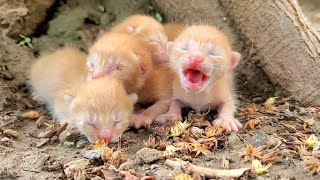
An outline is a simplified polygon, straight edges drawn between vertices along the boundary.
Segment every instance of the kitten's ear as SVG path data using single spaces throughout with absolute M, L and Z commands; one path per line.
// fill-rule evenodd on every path
M 127 32 L 125 33 L 131 34 L 135 32 L 135 27 L 130 25 L 128 26 L 127 26 L 125 30 Z
M 233 51 L 231 54 L 231 69 L 234 69 L 237 65 L 242 56 L 240 53 Z
M 141 72 L 144 74 L 146 70 L 146 66 L 145 65 L 141 59 L 142 58 L 144 57 L 142 57 L 133 51 L 130 51 L 132 56 L 135 61 L 139 64 Z
M 74 96 L 73 96 L 70 94 L 65 93 L 64 96 L 64 100 L 68 105 L 72 105 L 71 104 L 74 99 Z
M 87 57 L 87 62 L 86 64 L 90 71 L 93 71 L 97 65 L 99 61 L 99 58 L 97 53 L 94 53 L 90 55 Z

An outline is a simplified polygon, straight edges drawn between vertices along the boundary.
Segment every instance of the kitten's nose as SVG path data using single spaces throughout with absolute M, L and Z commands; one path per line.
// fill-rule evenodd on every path
M 203 60 L 203 59 L 200 55 L 196 54 L 197 55 L 192 55 L 189 57 L 190 61 L 190 63 L 192 66 L 193 67 L 197 67 Z
M 112 132 L 108 129 L 102 129 L 99 134 L 99 139 L 104 139 L 110 141 L 111 140 L 113 136 L 112 137 Z

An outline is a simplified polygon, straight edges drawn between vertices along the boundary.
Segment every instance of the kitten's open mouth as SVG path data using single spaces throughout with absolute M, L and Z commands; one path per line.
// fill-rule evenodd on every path
M 209 78 L 209 77 L 204 74 L 204 73 L 199 70 L 191 69 L 185 69 L 184 71 L 183 69 L 184 81 L 183 83 L 186 88 L 190 90 L 200 90 L 204 85 Z

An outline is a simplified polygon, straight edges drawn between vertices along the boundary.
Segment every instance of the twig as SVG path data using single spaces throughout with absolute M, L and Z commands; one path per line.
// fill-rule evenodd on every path
M 251 168 L 245 168 L 229 170 L 221 169 L 215 169 L 203 167 L 191 164 L 191 163 L 176 158 L 173 160 L 167 159 L 164 164 L 172 168 L 177 168 L 188 167 L 191 171 L 202 174 L 209 178 L 218 177 L 228 177 L 237 178 L 243 175 L 244 172 L 250 169 Z

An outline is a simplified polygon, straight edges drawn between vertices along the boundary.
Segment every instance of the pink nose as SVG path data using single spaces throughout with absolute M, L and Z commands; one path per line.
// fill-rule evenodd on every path
M 106 71 L 102 70 L 97 70 L 95 71 L 94 71 L 92 75 L 92 79 L 97 79 L 104 76 L 106 73 Z
M 113 136 L 112 137 L 112 132 L 108 129 L 102 129 L 99 134 L 99 139 L 111 140 Z
M 200 64 L 203 59 L 200 55 L 191 55 L 190 58 L 191 64 L 194 66 L 196 66 Z

